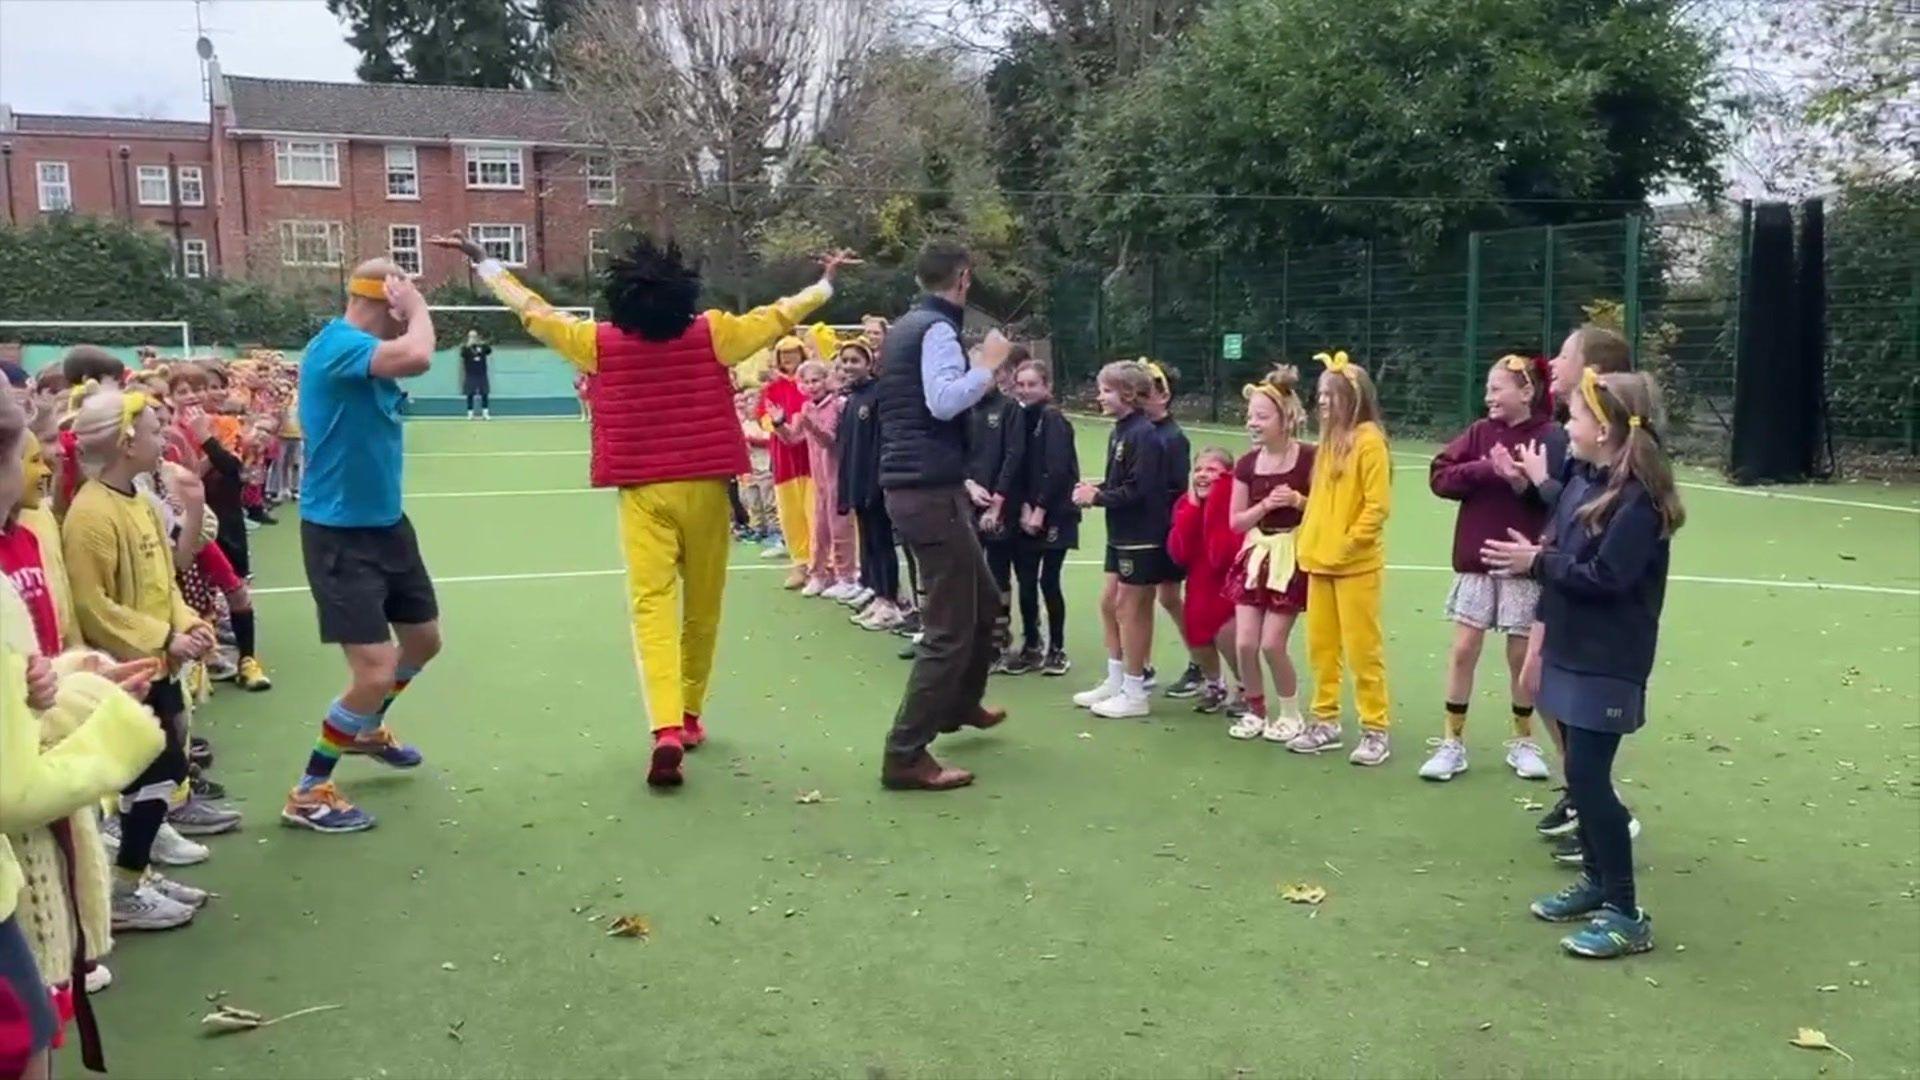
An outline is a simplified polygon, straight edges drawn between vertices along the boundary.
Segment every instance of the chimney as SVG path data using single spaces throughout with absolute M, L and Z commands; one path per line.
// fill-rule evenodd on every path
M 212 105 L 217 108 L 224 108 L 230 106 L 230 97 L 218 59 L 211 57 L 206 62 L 207 76 L 209 80 Z
M 10 132 L 15 130 L 15 122 L 13 110 L 10 105 L 0 101 L 0 132 Z

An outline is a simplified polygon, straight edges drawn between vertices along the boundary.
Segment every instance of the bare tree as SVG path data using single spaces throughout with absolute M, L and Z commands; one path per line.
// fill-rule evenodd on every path
M 590 0 L 568 22 L 557 49 L 563 87 L 576 104 L 587 140 L 612 147 L 653 193 L 643 212 L 659 230 L 695 225 L 719 280 L 738 284 L 750 267 L 750 234 L 783 204 L 782 182 L 818 138 L 841 101 L 853 91 L 886 17 L 882 0 Z

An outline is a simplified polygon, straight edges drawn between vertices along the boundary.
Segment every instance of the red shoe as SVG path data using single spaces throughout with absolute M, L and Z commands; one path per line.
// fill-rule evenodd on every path
M 679 787 L 684 781 L 681 766 L 684 755 L 681 727 L 673 727 L 654 731 L 654 743 L 647 779 L 648 785 L 656 787 Z
M 683 717 L 681 741 L 685 749 L 689 751 L 699 748 L 706 740 L 707 736 L 698 716 L 687 712 Z

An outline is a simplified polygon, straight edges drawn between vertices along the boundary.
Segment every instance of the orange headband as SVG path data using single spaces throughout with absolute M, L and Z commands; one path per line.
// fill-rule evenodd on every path
M 382 301 L 388 299 L 385 291 L 384 280 L 364 277 L 355 277 L 348 280 L 347 291 L 350 296 L 355 296 L 366 299 Z

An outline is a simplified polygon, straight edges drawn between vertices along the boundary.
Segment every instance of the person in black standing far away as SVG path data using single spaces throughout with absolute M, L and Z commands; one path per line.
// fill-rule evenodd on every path
M 996 331 L 989 334 L 970 363 L 958 340 L 972 273 L 967 251 L 955 243 L 934 241 L 921 250 L 915 276 L 925 296 L 886 333 L 877 393 L 881 438 L 880 482 L 888 515 L 916 562 L 926 596 L 923 613 L 924 634 L 885 748 L 881 784 L 895 790 L 946 790 L 970 784 L 972 773 L 939 764 L 927 749 L 939 735 L 967 727 L 990 728 L 1006 720 L 1005 710 L 983 708 L 981 701 L 995 655 L 993 631 L 1001 597 L 982 550 L 966 488 L 967 412 L 987 394 L 995 371 L 1006 362 L 1013 346 Z
M 484 340 L 478 330 L 469 330 L 464 344 L 460 351 L 462 391 L 466 399 L 468 420 L 475 419 L 475 404 L 478 399 L 480 419 L 490 420 L 490 391 L 489 362 L 492 350 L 491 345 Z

